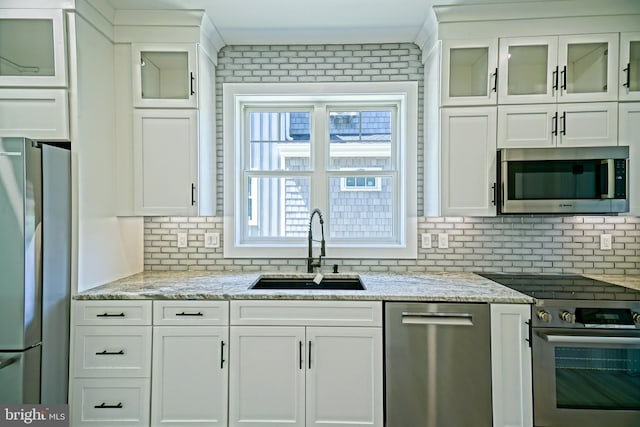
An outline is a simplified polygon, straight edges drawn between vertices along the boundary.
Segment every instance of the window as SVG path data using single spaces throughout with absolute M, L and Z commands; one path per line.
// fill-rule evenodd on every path
M 316 207 L 323 211 L 328 257 L 362 257 L 414 258 L 416 253 L 416 160 L 417 85 L 412 83 L 362 84 L 332 84 L 224 84 L 225 196 L 225 256 L 300 257 L 300 248 L 306 248 L 310 213 Z

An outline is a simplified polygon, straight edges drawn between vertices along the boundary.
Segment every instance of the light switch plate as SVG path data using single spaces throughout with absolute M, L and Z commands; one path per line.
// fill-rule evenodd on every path
M 205 233 L 204 238 L 204 244 L 205 248 L 218 248 L 220 245 L 220 240 L 219 233 Z
M 441 249 L 446 249 L 449 247 L 449 243 L 448 234 L 446 233 L 441 233 L 439 234 L 438 235 L 438 247 Z
M 177 233 L 177 247 L 180 248 L 186 248 L 188 244 L 188 237 L 187 233 Z
M 612 235 L 610 234 L 601 234 L 600 237 L 600 249 L 603 250 L 611 250 L 612 248 Z
M 421 248 L 424 249 L 428 249 L 432 248 L 432 234 L 430 233 L 422 233 L 421 236 Z

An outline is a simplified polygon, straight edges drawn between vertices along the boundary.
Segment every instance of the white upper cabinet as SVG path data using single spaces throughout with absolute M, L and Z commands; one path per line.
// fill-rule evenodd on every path
M 618 33 L 596 34 L 563 36 L 500 38 L 499 60 L 500 66 L 498 91 L 499 103 L 504 104 L 564 102 L 585 102 L 616 101 L 618 94 L 617 86 L 618 76 Z
M 0 86 L 9 87 L 15 86 L 26 87 L 67 87 L 65 36 L 63 13 L 62 9 L 0 9 Z
M 487 40 L 448 40 L 443 42 L 441 100 L 442 106 L 481 105 L 495 105 L 497 100 L 497 39 L 489 39 Z
M 197 85 L 197 44 L 132 44 L 133 84 L 133 107 L 150 108 L 198 108 Z
M 632 100 L 636 101 L 640 99 L 640 32 L 632 33 L 621 33 L 620 63 L 620 73 L 619 98 L 621 101 Z

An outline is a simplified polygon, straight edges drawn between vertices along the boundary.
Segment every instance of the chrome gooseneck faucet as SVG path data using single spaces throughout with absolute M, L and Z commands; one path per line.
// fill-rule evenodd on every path
M 320 267 L 322 257 L 326 255 L 325 248 L 324 228 L 323 226 L 324 222 L 321 211 L 317 208 L 315 208 L 310 215 L 308 235 L 308 247 L 307 270 L 308 273 L 313 273 L 314 267 Z M 320 242 L 321 243 L 320 254 L 317 263 L 314 263 L 313 255 L 312 250 L 313 237 L 312 228 L 313 219 L 316 214 L 318 215 L 322 234 Z

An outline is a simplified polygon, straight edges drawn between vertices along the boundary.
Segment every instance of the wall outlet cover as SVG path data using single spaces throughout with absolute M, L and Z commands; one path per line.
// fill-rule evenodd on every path
M 205 233 L 204 238 L 204 244 L 205 248 L 218 248 L 220 245 L 220 237 L 219 233 Z
M 177 233 L 177 247 L 180 248 L 186 248 L 188 244 L 188 234 L 186 233 Z
M 422 233 L 421 236 L 421 248 L 424 249 L 428 249 L 432 248 L 432 237 L 431 233 Z
M 612 248 L 612 235 L 610 234 L 601 234 L 600 237 L 600 249 L 603 250 L 611 250 Z
M 449 243 L 448 234 L 446 233 L 441 233 L 439 234 L 438 235 L 438 247 L 441 249 L 446 249 L 449 247 Z

